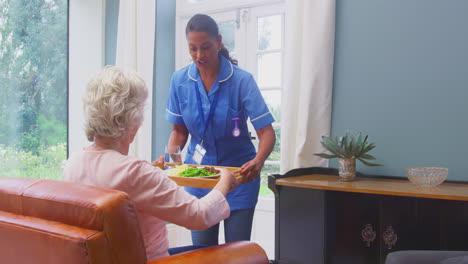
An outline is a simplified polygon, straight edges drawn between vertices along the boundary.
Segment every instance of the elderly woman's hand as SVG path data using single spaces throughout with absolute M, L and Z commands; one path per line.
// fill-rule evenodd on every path
M 214 188 L 214 189 L 219 191 L 225 195 L 223 196 L 225 196 L 239 185 L 239 183 L 234 174 L 228 170 L 223 168 L 221 171 L 220 179 L 219 181 Z
M 152 165 L 155 166 L 160 167 L 158 168 L 164 169 L 164 155 L 161 155 L 159 158 L 152 162 Z

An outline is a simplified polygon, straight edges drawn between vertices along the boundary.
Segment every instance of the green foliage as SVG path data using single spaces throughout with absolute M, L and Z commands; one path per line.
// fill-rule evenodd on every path
M 267 184 L 263 184 L 263 183 L 260 185 L 259 196 L 269 195 L 273 194 L 273 193 L 269 188 Z
M 12 146 L 17 144 L 24 150 L 28 149 L 36 153 L 38 152 L 38 143 L 41 133 L 38 122 L 40 116 L 44 116 L 47 120 L 56 120 L 66 125 L 67 119 L 67 59 L 68 55 L 67 10 L 68 0 L 16 0 L 14 1 L 0 1 L 0 62 L 0 90 L 2 95 L 0 99 L 0 144 Z M 47 144 L 55 144 L 63 141 L 63 136 L 61 140 L 55 140 L 47 139 Z
M 321 144 L 329 153 L 315 153 L 314 155 L 324 158 L 328 159 L 337 158 L 356 158 L 364 164 L 368 166 L 382 166 L 384 165 L 369 162 L 366 160 L 376 160 L 375 157 L 366 153 L 368 152 L 376 147 L 375 143 L 369 143 L 367 134 L 364 138 L 360 132 L 358 136 L 351 134 L 347 132 L 344 137 L 330 137 L 322 136 Z
M 281 127 L 279 126 L 273 126 L 276 135 L 276 139 L 274 147 L 268 159 L 271 160 L 280 160 L 280 155 L 281 135 Z M 275 124 L 272 125 L 274 125 L 281 122 L 281 111 L 280 106 L 273 106 L 267 102 L 267 107 L 269 108 L 270 112 L 275 120 Z
M 67 130 L 67 72 L 68 42 L 68 0 L 22 0 L 6 1 L 0 0 L 0 132 L 0 177 L 26 177 L 60 179 L 61 175 L 61 166 L 67 155 L 66 144 Z
M 36 127 L 32 127 L 28 132 L 24 132 L 20 138 L 19 144 L 18 145 L 18 149 L 25 151 L 28 151 L 35 155 L 39 155 L 39 149 L 41 146 L 41 144 L 39 136 L 39 129 Z
M 18 150 L 17 148 L 0 146 L 0 177 L 25 177 L 61 180 L 62 169 L 67 153 L 66 143 L 61 143 L 50 147 L 39 147 L 37 156 L 29 151 Z
M 59 143 L 67 141 L 67 128 L 66 124 L 62 121 L 57 120 L 53 118 L 48 120 L 44 115 L 39 115 L 37 121 L 37 125 L 39 129 L 40 133 L 40 137 L 43 143 L 47 146 L 57 145 Z
M 276 139 L 274 147 L 270 156 L 269 157 L 270 160 L 279 160 L 280 156 L 279 157 L 280 153 L 281 137 L 281 128 L 279 127 L 274 127 L 275 135 L 276 135 Z
M 280 172 L 280 166 L 278 165 L 264 165 L 264 166 L 261 172 L 261 183 L 260 187 L 259 196 L 272 194 L 273 193 L 268 187 L 268 175 L 273 174 L 279 174 Z

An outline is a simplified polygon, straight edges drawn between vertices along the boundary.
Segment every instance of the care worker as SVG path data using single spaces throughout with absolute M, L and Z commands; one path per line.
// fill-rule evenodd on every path
M 217 165 L 221 166 L 240 167 L 244 183 L 226 196 L 231 210 L 230 217 L 224 220 L 225 238 L 226 242 L 250 240 L 254 211 L 258 198 L 260 183 L 260 173 L 265 161 L 272 151 L 275 141 L 275 133 L 271 124 L 275 121 L 268 109 L 252 74 L 238 67 L 236 61 L 230 58 L 228 51 L 223 45 L 216 21 L 207 15 L 197 14 L 190 19 L 185 30 L 189 50 L 193 63 L 175 72 L 172 77 L 169 97 L 165 117 L 173 126 L 168 145 L 184 147 L 190 134 L 191 138 L 184 162 L 190 164 Z M 217 245 L 218 241 L 219 224 L 202 231 L 192 231 L 192 244 Z M 255 129 L 259 139 L 258 153 L 251 140 L 247 125 L 248 117 Z M 209 193 L 209 189 L 185 188 L 188 192 L 199 198 Z M 156 162 L 163 163 L 163 157 Z

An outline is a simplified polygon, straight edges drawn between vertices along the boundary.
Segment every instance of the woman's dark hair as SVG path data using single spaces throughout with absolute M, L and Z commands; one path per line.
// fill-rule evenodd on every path
M 217 38 L 219 34 L 218 26 L 214 19 L 207 15 L 201 14 L 195 14 L 188 22 L 185 31 L 186 37 L 189 32 L 207 32 L 208 34 Z M 238 61 L 230 57 L 229 52 L 223 44 L 219 52 L 223 56 L 227 58 L 232 64 L 237 65 Z

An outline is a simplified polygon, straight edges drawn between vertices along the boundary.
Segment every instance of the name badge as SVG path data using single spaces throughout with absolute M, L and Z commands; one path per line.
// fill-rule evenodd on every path
M 205 149 L 199 144 L 197 144 L 195 148 L 195 151 L 193 156 L 193 160 L 198 164 L 202 164 L 202 162 L 203 158 L 206 153 L 206 149 Z

